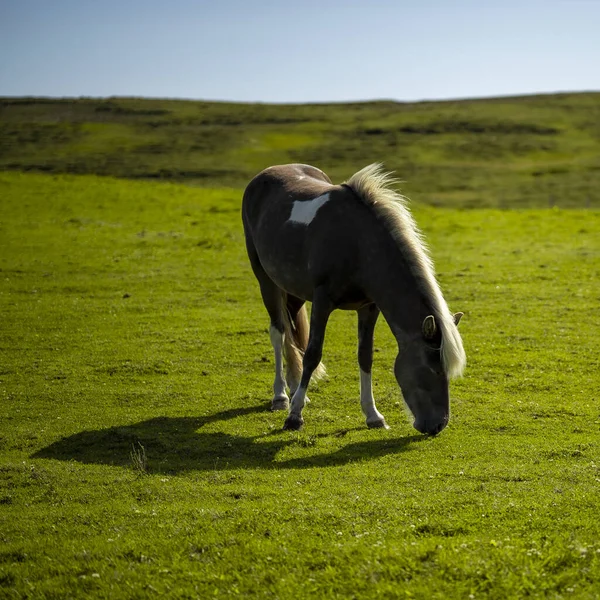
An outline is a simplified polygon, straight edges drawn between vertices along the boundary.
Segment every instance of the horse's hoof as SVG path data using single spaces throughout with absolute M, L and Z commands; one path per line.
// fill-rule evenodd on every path
M 298 431 L 303 427 L 304 421 L 301 417 L 296 415 L 290 414 L 287 418 L 284 424 L 283 429 L 284 430 Z
M 286 396 L 281 396 L 273 398 L 271 406 L 271 411 L 289 410 L 289 398 Z
M 368 428 L 374 429 L 378 429 L 380 428 L 385 429 L 389 429 L 390 428 L 388 424 L 386 423 L 384 419 L 379 419 L 381 420 L 367 421 L 367 424 Z

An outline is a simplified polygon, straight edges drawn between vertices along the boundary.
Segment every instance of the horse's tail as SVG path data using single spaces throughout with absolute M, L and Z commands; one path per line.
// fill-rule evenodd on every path
M 283 319 L 284 325 L 284 355 L 287 366 L 287 379 L 290 384 L 298 385 L 301 379 L 303 364 L 303 357 L 308 343 L 309 331 L 309 322 L 305 304 L 299 309 L 293 318 L 290 309 L 289 300 L 284 309 Z M 326 369 L 321 361 L 313 373 L 312 379 L 320 379 L 326 375 Z M 292 393 L 296 390 L 292 388 Z

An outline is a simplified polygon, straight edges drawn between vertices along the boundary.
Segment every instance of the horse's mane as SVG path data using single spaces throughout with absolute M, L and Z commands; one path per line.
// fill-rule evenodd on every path
M 431 307 L 442 335 L 441 355 L 445 371 L 449 377 L 461 376 L 466 364 L 466 357 L 461 337 L 435 276 L 434 266 L 423 238 L 407 206 L 407 199 L 392 188 L 397 182 L 389 172 L 384 172 L 382 164 L 376 163 L 364 168 L 352 176 L 345 184 L 353 190 L 358 197 L 380 217 L 402 252 L 410 270 L 416 278 L 422 291 Z

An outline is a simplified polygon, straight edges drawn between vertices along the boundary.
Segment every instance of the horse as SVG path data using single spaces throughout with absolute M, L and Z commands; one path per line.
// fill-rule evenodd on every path
M 323 375 L 322 350 L 328 318 L 334 309 L 355 310 L 358 316 L 358 360 L 360 371 L 360 403 L 368 428 L 388 428 L 384 416 L 377 410 L 372 392 L 373 332 L 381 312 L 399 345 L 393 371 L 405 402 L 414 419 L 413 426 L 419 433 L 436 435 L 447 425 L 449 418 L 449 379 L 461 375 L 466 364 L 466 356 L 457 326 L 463 314 L 450 312 L 437 281 L 428 249 L 408 207 L 408 200 L 394 189 L 396 180 L 377 163 L 365 167 L 340 185 L 334 185 L 326 174 L 316 167 L 300 164 L 271 166 L 254 177 L 245 189 L 242 204 L 242 218 L 248 257 L 270 319 L 269 335 L 276 361 L 271 410 L 289 410 L 283 429 L 300 431 L 304 422 L 302 415 L 310 380 Z M 312 301 L 310 326 L 305 304 Z

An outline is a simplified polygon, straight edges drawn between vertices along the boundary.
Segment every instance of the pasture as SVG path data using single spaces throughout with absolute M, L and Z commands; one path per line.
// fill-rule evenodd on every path
M 429 243 L 450 309 L 466 312 L 460 326 L 469 360 L 465 377 L 451 384 L 451 424 L 436 438 L 421 436 L 412 428 L 392 372 L 396 344 L 382 319 L 376 329 L 374 376 L 376 402 L 392 429 L 368 431 L 360 414 L 354 313 L 333 313 L 323 353 L 330 377 L 311 388 L 303 432 L 281 432 L 285 414 L 269 412 L 273 369 L 267 317 L 245 255 L 240 216 L 240 188 L 201 188 L 84 176 L 1 173 L 0 180 L 0 596 L 8 598 L 262 597 L 267 598 L 597 598 L 600 588 L 600 382 L 598 357 L 600 281 L 600 213 L 593 209 L 464 210 L 416 206 L 413 212 Z
M 600 207 L 600 128 L 600 93 L 563 94 L 436 102 L 403 103 L 390 101 L 303 105 L 244 104 L 139 98 L 0 98 L 0 169 L 51 173 L 96 174 L 129 178 L 184 182 L 193 185 L 242 188 L 258 172 L 269 165 L 298 162 L 318 165 L 339 182 L 363 166 L 378 161 L 404 178 L 403 193 L 423 204 L 458 207 Z

